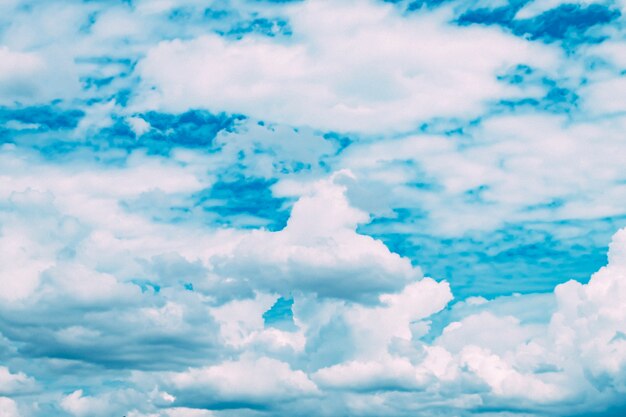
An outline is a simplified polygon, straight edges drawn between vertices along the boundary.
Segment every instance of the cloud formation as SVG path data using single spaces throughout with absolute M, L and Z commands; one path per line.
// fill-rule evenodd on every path
M 10 0 L 0 6 L 0 417 L 78 417 L 381 416 L 614 416 L 626 411 L 626 194 L 624 170 L 624 3 L 616 1 L 369 1 L 136 0 L 119 2 Z
M 504 97 L 514 98 L 522 94 L 517 88 L 497 82 L 496 76 L 519 64 L 544 67 L 553 71 L 557 65 L 560 51 L 538 44 L 529 44 L 496 29 L 478 28 L 451 28 L 444 23 L 450 16 L 444 12 L 404 17 L 393 8 L 367 2 L 297 2 L 285 11 L 295 34 L 280 44 L 270 38 L 254 36 L 232 41 L 216 35 L 185 41 L 164 42 L 149 51 L 137 67 L 147 90 L 144 105 L 175 111 L 211 105 L 210 110 L 240 111 L 260 119 L 324 129 L 375 133 L 412 130 L 426 120 L 436 117 L 476 117 L 487 102 Z M 490 52 L 478 59 L 474 53 L 477 48 L 487 48 Z

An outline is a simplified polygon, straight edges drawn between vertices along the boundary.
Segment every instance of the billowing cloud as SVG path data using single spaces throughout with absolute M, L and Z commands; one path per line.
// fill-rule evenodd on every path
M 0 417 L 101 417 L 424 416 L 620 416 L 626 409 L 626 195 L 624 157 L 624 2 L 501 1 L 353 1 L 143 0 L 122 2 L 9 0 L 0 5 Z
M 351 299 L 363 299 L 374 296 L 379 293 L 402 288 L 403 284 L 420 277 L 421 272 L 410 264 L 409 260 L 392 253 L 380 242 L 368 236 L 358 234 L 355 230 L 358 224 L 367 221 L 367 214 L 351 208 L 344 194 L 344 188 L 332 178 L 313 185 L 310 193 L 303 195 L 293 206 L 290 218 L 285 228 L 278 232 L 255 231 L 244 237 L 235 247 L 232 253 L 215 258 L 213 262 L 218 273 L 249 281 L 253 276 L 256 281 L 253 286 L 286 295 L 291 291 L 311 292 L 321 296 Z M 335 177 L 350 174 L 338 172 Z

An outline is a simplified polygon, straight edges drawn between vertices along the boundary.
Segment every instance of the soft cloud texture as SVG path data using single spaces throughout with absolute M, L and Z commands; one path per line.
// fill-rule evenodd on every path
M 366 1 L 136 0 L 123 2 L 10 0 L 0 6 L 0 417 L 58 417 L 405 416 L 611 416 L 624 414 L 626 383 L 626 194 L 624 169 L 624 2 L 501 1 Z
M 294 32 L 293 38 L 278 44 L 264 37 L 252 37 L 241 40 L 227 40 L 217 36 L 201 37 L 187 42 L 175 41 L 163 43 L 148 52 L 138 68 L 148 87 L 155 86 L 157 93 L 146 92 L 147 106 L 177 111 L 197 107 L 243 112 L 258 118 L 298 125 L 305 125 L 328 129 L 379 133 L 387 130 L 398 131 L 414 129 L 423 121 L 436 117 L 475 117 L 487 102 L 503 97 L 513 98 L 521 95 L 518 89 L 497 82 L 495 76 L 518 64 L 541 65 L 551 71 L 558 63 L 559 51 L 544 46 L 529 44 L 494 29 L 445 27 L 444 22 L 449 16 L 443 12 L 423 16 L 403 17 L 390 6 L 376 5 L 370 2 L 316 2 L 297 3 L 286 11 Z M 477 58 L 476 48 L 486 48 L 490 52 Z
M 403 284 L 421 276 L 421 272 L 410 264 L 409 260 L 392 253 L 380 242 L 368 236 L 361 235 L 355 232 L 357 224 L 367 221 L 367 215 L 351 207 L 344 195 L 345 189 L 332 179 L 313 184 L 310 193 L 301 197 L 293 206 L 289 220 L 285 228 L 278 232 L 255 231 L 243 238 L 227 256 L 214 259 L 216 271 L 220 274 L 249 280 L 253 275 L 258 282 L 255 287 L 284 294 L 294 291 L 312 292 L 320 296 L 353 299 L 364 299 L 379 293 L 402 288 Z M 335 176 L 350 175 L 339 172 Z

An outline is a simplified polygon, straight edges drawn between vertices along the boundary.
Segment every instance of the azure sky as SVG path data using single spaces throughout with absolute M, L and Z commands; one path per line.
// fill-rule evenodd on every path
M 0 0 L 0 417 L 583 417 L 618 417 L 626 413 L 626 1 L 611 0 Z

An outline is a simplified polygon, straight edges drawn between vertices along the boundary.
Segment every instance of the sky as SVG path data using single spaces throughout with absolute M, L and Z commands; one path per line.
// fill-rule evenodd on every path
M 614 417 L 626 415 L 626 16 L 623 0 L 0 0 L 0 417 L 476 417 Z

